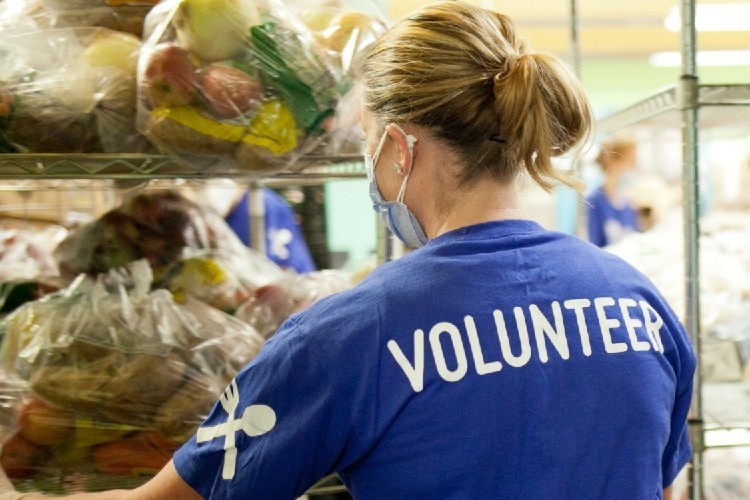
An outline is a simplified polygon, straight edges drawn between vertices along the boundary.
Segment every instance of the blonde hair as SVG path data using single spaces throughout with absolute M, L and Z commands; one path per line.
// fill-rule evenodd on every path
M 612 163 L 625 158 L 636 153 L 637 148 L 637 144 L 635 140 L 626 136 L 614 136 L 607 139 L 601 143 L 600 150 L 596 160 L 604 171 L 608 170 Z
M 589 103 L 580 82 L 557 57 L 531 51 L 517 34 L 513 23 L 507 16 L 459 1 L 443 1 L 428 5 L 396 24 L 373 46 L 361 64 L 365 83 L 364 104 L 382 125 L 392 122 L 416 124 L 430 129 L 457 154 L 463 165 L 461 182 L 466 184 L 486 175 L 507 183 L 524 170 L 540 185 L 549 191 L 558 181 L 580 190 L 581 184 L 568 173 L 555 168 L 551 159 L 562 155 L 588 140 L 592 121 Z

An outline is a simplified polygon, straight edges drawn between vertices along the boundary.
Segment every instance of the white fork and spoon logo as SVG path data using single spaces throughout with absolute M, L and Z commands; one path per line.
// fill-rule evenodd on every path
M 227 412 L 227 422 L 209 427 L 200 427 L 197 432 L 196 439 L 197 443 L 203 443 L 223 436 L 225 438 L 224 445 L 225 454 L 222 475 L 223 479 L 230 480 L 234 477 L 236 469 L 237 450 L 236 445 L 236 432 L 242 430 L 250 437 L 259 436 L 272 430 L 276 422 L 276 415 L 273 409 L 265 405 L 251 405 L 245 409 L 240 419 L 235 419 L 235 411 L 240 401 L 240 397 L 236 381 L 233 380 L 219 399 L 222 408 Z

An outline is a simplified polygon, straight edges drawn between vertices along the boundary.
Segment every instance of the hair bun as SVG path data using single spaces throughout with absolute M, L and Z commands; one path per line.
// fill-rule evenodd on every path
M 498 82 L 510 76 L 519 66 L 523 62 L 533 55 L 529 53 L 524 53 L 522 54 L 518 54 L 508 55 L 503 62 L 499 71 L 494 76 L 494 81 Z

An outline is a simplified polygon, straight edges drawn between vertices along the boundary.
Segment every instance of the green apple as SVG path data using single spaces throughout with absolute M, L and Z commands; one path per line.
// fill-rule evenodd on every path
M 198 58 L 208 62 L 230 59 L 238 54 L 249 41 L 249 27 L 259 23 L 259 14 L 252 0 L 181 0 L 172 20 L 179 40 L 186 49 Z

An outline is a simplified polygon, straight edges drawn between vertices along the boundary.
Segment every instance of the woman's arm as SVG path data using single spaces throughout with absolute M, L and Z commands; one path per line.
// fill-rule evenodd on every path
M 663 494 L 663 500 L 672 500 L 672 487 L 671 485 L 664 489 Z
M 113 490 L 109 491 L 73 494 L 68 496 L 54 498 L 63 498 L 71 500 L 168 500 L 176 499 L 185 500 L 201 500 L 201 496 L 182 479 L 177 472 L 171 460 L 156 476 L 143 485 L 133 490 Z M 0 500 L 4 500 L 3 494 L 15 491 L 14 487 L 0 467 Z M 44 500 L 52 497 L 39 493 L 27 493 L 22 495 L 21 500 Z

